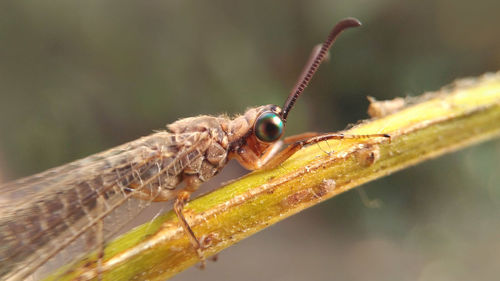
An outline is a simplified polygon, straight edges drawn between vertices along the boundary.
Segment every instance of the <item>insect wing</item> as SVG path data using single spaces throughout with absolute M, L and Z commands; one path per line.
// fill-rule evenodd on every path
M 196 148 L 199 143 L 206 140 L 207 135 L 200 133 L 173 134 L 166 132 L 159 132 L 109 150 L 47 171 L 33 176 L 0 186 L 0 201 L 3 207 L 0 213 L 0 280 L 23 280 L 30 275 L 36 280 L 52 270 L 74 259 L 99 249 L 103 242 L 108 241 L 128 223 L 160 196 L 165 200 L 176 195 L 174 190 L 180 180 L 180 175 L 186 166 L 202 156 Z

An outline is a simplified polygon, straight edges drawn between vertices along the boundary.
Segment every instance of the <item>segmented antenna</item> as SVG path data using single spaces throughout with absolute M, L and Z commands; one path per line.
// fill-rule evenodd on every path
M 334 27 L 316 55 L 315 56 L 313 50 L 313 58 L 305 65 L 307 66 L 296 85 L 291 92 L 284 104 L 281 118 L 285 121 L 289 112 L 294 105 L 297 99 L 308 85 L 311 79 L 327 54 L 328 51 L 340 33 L 346 29 L 352 27 L 357 27 L 361 25 L 360 21 L 354 18 L 347 18 L 338 22 Z

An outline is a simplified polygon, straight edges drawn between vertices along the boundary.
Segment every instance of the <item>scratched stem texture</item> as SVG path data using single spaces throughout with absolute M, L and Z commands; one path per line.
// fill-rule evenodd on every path
M 300 151 L 280 167 L 272 171 L 256 172 L 191 202 L 186 207 L 186 215 L 195 233 L 207 246 L 206 255 L 212 255 L 267 227 L 307 208 L 364 183 L 435 157 L 496 137 L 500 134 L 500 73 L 486 74 L 480 77 L 459 80 L 437 92 L 429 93 L 412 100 L 410 105 L 393 114 L 363 123 L 347 131 L 352 134 L 362 134 L 386 132 L 391 134 L 392 142 L 383 139 L 331 141 L 311 146 Z M 199 261 L 196 254 L 173 213 L 169 212 L 151 222 L 139 227 L 120 237 L 106 247 L 103 267 L 105 280 L 165 280 Z M 78 277 L 91 278 L 97 274 L 94 268 L 87 268 L 81 263 L 74 266 L 64 280 L 73 280 Z

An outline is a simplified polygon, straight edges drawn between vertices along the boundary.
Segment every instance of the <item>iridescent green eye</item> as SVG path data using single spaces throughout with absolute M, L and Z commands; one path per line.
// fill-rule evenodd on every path
M 265 142 L 273 142 L 277 140 L 282 136 L 284 129 L 284 125 L 282 120 L 279 115 L 273 112 L 265 112 L 258 117 L 255 126 L 255 134 L 260 141 Z

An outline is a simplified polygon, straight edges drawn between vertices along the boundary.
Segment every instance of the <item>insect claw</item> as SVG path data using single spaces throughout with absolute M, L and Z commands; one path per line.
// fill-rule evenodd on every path
M 383 134 L 384 137 L 388 138 L 389 143 L 392 143 L 392 138 L 390 134 Z
M 197 269 L 204 270 L 206 267 L 206 262 L 203 258 L 203 260 L 201 260 L 197 267 L 199 268 Z

